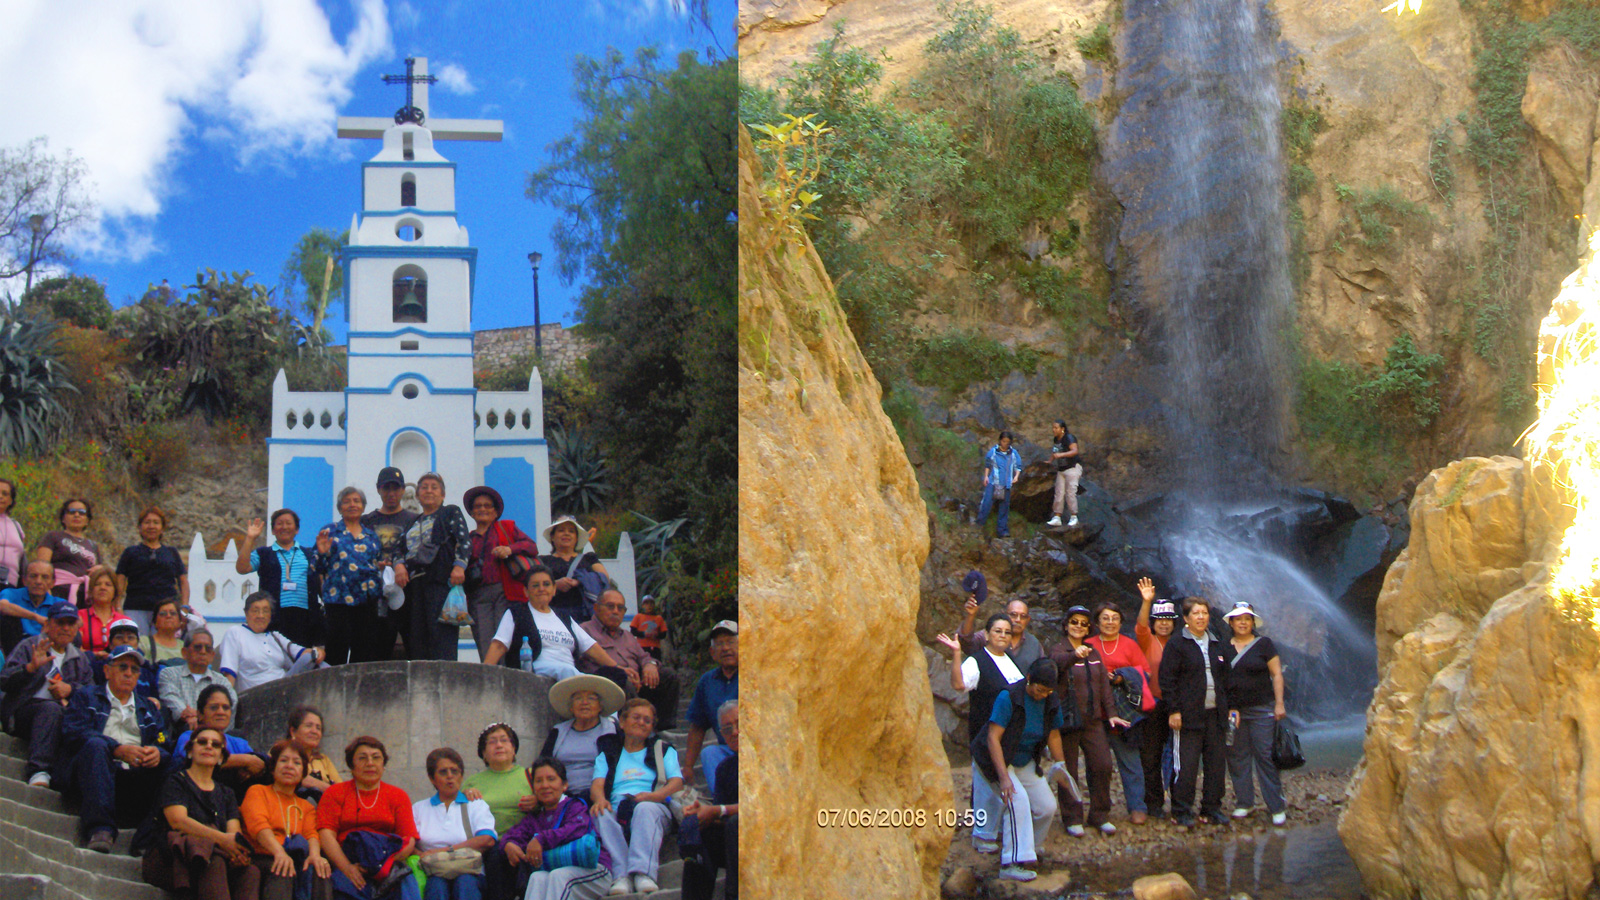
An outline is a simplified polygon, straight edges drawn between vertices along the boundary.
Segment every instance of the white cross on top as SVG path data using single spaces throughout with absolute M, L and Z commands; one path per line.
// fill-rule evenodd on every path
M 431 130 L 434 141 L 447 140 L 500 141 L 503 136 L 503 120 L 451 119 L 433 119 L 429 113 L 429 87 L 426 81 L 412 81 L 412 103 L 425 114 L 424 126 Z M 337 136 L 341 138 L 368 139 L 381 139 L 386 131 L 395 124 L 392 117 L 354 117 L 340 116 L 337 120 Z M 421 77 L 428 76 L 427 58 L 415 57 L 409 74 Z

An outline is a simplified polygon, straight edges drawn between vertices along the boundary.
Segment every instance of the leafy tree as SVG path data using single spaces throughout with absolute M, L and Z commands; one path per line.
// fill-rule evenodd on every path
M 281 353 L 282 313 L 272 303 L 272 293 L 262 285 L 248 283 L 249 272 L 233 273 L 230 280 L 209 269 L 197 275 L 188 295 L 180 299 L 168 292 L 151 291 L 137 303 L 118 312 L 115 324 L 118 335 L 127 339 L 132 356 L 147 369 L 176 368 L 188 373 L 179 412 L 201 411 L 210 421 L 221 415 L 239 414 L 263 420 L 270 415 L 271 385 Z
M 349 229 L 337 234 L 321 228 L 313 228 L 300 238 L 285 264 L 280 277 L 281 296 L 292 310 L 293 297 L 303 291 L 302 306 L 312 319 L 307 339 L 323 347 L 329 338 L 322 326 L 329 306 L 343 292 L 343 271 L 337 260 L 340 250 L 349 243 Z
M 75 228 L 90 222 L 95 217 L 95 206 L 83 187 L 87 171 L 83 162 L 67 153 L 59 157 L 49 154 L 47 139 L 39 137 L 17 148 L 0 148 L 0 279 L 11 278 L 41 264 L 64 263 L 70 259 L 63 245 L 63 238 Z M 35 216 L 40 227 L 36 233 L 33 226 Z
M 98 280 L 87 276 L 74 275 L 51 278 L 37 284 L 20 298 L 23 310 L 42 310 L 59 321 L 70 323 L 82 328 L 106 329 L 111 321 L 113 310 L 106 294 L 104 285 Z
M 551 163 L 529 176 L 528 197 L 553 205 L 562 216 L 551 237 L 560 256 L 558 271 L 569 282 L 583 275 L 588 283 L 580 299 L 581 318 L 598 340 L 588 362 L 596 382 L 595 426 L 617 478 L 617 499 L 661 519 L 688 517 L 694 540 L 681 542 L 687 566 L 696 570 L 732 560 L 735 553 L 736 453 L 736 373 L 735 340 L 737 255 L 736 60 L 700 60 L 692 53 L 679 54 L 675 69 L 661 68 L 654 50 L 645 49 L 630 63 L 615 49 L 599 60 L 580 58 L 575 64 L 576 95 L 585 112 L 574 132 L 550 147 Z
M 10 457 L 45 451 L 57 439 L 68 416 L 60 396 L 76 389 L 67 380 L 65 368 L 59 363 L 55 323 L 47 319 L 0 311 L 0 454 Z

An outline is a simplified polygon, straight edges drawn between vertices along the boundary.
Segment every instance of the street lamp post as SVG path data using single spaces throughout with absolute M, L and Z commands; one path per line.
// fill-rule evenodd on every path
M 536 358 L 542 359 L 542 328 L 540 312 L 539 291 L 539 266 L 542 256 L 539 252 L 532 252 L 527 255 L 532 267 L 533 281 L 533 297 L 535 321 L 535 342 Z
M 33 276 L 33 271 L 37 256 L 40 236 L 44 226 L 44 216 L 40 214 L 34 214 L 29 217 L 29 225 L 31 230 L 29 254 L 26 269 L 26 278 L 24 296 L 31 291 Z

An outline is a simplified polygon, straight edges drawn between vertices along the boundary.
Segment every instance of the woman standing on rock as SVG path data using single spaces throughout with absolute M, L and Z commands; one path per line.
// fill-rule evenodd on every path
M 1225 731 L 1230 715 L 1229 708 L 1229 664 L 1235 652 L 1231 643 L 1213 638 L 1209 633 L 1210 609 L 1204 598 L 1190 596 L 1181 601 L 1185 628 L 1165 647 L 1160 674 L 1162 693 L 1170 710 L 1169 727 L 1179 733 L 1179 774 L 1172 791 L 1172 812 L 1174 823 L 1185 827 L 1195 824 L 1194 798 L 1202 762 L 1206 773 L 1200 815 L 1210 824 L 1226 824 L 1221 807 L 1224 791 Z
M 1144 654 L 1135 640 L 1121 633 L 1122 613 L 1115 605 L 1105 604 L 1094 614 L 1099 634 L 1087 639 L 1086 643 L 1098 650 L 1114 691 L 1114 697 L 1129 691 L 1136 697 L 1144 697 L 1144 686 L 1149 684 L 1150 676 Z M 1144 793 L 1145 779 L 1141 759 L 1146 712 L 1139 703 L 1133 703 L 1130 708 L 1126 705 L 1116 709 L 1127 712 L 1128 727 L 1113 729 L 1108 736 L 1110 747 L 1117 765 L 1131 824 L 1144 824 L 1147 818 Z M 1134 686 L 1135 672 L 1145 685 Z
M 1005 613 L 990 615 L 985 625 L 985 646 L 970 658 L 963 660 L 959 637 L 939 634 L 937 640 L 952 651 L 951 688 L 959 694 L 968 694 L 969 742 L 986 729 L 996 698 L 1014 683 L 1022 681 L 1023 675 L 1009 655 L 1011 621 Z M 999 797 L 986 781 L 978 764 L 972 764 L 972 808 L 975 818 L 972 836 L 974 848 L 980 853 L 996 853 L 1000 851 L 998 826 L 1002 807 Z
M 1244 818 L 1249 815 L 1254 801 L 1252 770 L 1261 783 L 1262 795 L 1274 825 L 1286 824 L 1286 806 L 1278 770 L 1271 757 L 1276 721 L 1285 717 L 1284 684 L 1279 656 L 1271 639 L 1257 634 L 1261 620 L 1248 602 L 1239 601 L 1225 616 L 1232 632 L 1231 643 L 1235 651 L 1230 675 L 1229 700 L 1240 716 L 1236 732 L 1228 751 L 1228 762 L 1236 800 L 1233 818 Z
M 1112 760 L 1107 737 L 1107 725 L 1127 727 L 1128 723 L 1114 714 L 1109 677 L 1099 651 L 1086 642 L 1091 622 L 1090 611 L 1081 605 L 1067 609 L 1064 627 L 1067 641 L 1051 649 L 1049 656 L 1056 664 L 1059 674 L 1056 689 L 1063 701 L 1075 704 L 1079 727 L 1061 732 L 1067 773 L 1078 779 L 1077 757 L 1080 748 L 1084 754 L 1090 798 L 1087 825 L 1109 836 L 1118 830 L 1108 821 L 1110 809 L 1110 779 Z M 1080 837 L 1085 834 L 1083 803 L 1062 791 L 1058 798 L 1069 835 Z

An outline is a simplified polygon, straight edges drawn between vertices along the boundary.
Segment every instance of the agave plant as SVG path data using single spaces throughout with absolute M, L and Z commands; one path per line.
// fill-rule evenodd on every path
M 553 428 L 548 433 L 552 510 L 574 514 L 586 514 L 603 508 L 612 491 L 608 478 L 608 463 L 597 445 L 580 432 Z
M 67 418 L 67 412 L 59 397 L 65 391 L 76 391 L 56 357 L 56 325 L 47 320 L 0 311 L 0 455 L 14 456 L 45 451 L 59 434 Z
M 671 540 L 689 520 L 685 518 L 657 521 L 636 511 L 631 511 L 634 516 L 645 523 L 645 527 L 632 531 L 631 537 L 635 551 L 636 583 L 640 595 L 653 594 L 658 601 L 665 601 L 666 580 Z

